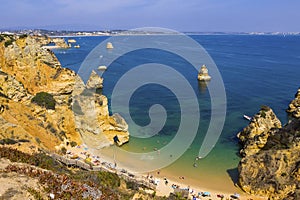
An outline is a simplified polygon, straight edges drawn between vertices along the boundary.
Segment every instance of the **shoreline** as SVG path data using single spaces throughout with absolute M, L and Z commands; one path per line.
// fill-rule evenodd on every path
M 189 200 L 194 195 L 198 196 L 198 192 L 208 192 L 211 194 L 210 199 L 219 199 L 221 198 L 216 196 L 223 195 L 226 200 L 227 198 L 232 199 L 231 196 L 237 193 L 240 195 L 240 199 L 245 199 L 260 200 L 267 199 L 266 197 L 262 197 L 250 195 L 245 193 L 237 187 L 233 185 L 236 190 L 231 190 L 228 186 L 228 190 L 221 189 L 219 190 L 215 188 L 206 187 L 203 183 L 197 183 L 197 181 L 184 178 L 180 180 L 170 173 L 164 169 L 147 173 L 138 173 L 131 170 L 126 164 L 122 163 L 118 163 L 118 165 L 114 164 L 114 159 L 110 156 L 103 152 L 99 155 L 85 145 L 77 146 L 78 147 L 67 148 L 69 153 L 80 156 L 80 154 L 83 155 L 82 152 L 87 152 L 83 154 L 93 158 L 97 157 L 103 163 L 107 163 L 107 165 L 112 167 L 115 166 L 115 168 L 111 169 L 106 169 L 104 166 L 104 170 L 113 171 L 118 174 L 123 171 L 127 171 L 125 172 L 134 176 L 130 177 L 137 181 L 147 181 L 157 183 L 155 191 L 156 191 L 156 195 L 161 196 L 169 196 L 169 194 L 174 192 L 174 188 L 171 187 L 175 185 L 182 189 L 189 188 Z M 166 185 L 165 180 L 167 180 L 167 184 Z

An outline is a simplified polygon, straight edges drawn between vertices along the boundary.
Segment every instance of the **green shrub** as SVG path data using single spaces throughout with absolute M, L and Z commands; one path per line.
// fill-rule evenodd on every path
M 139 186 L 140 185 L 135 182 L 131 181 L 127 181 L 126 184 L 126 188 L 129 189 L 138 191 L 139 187 Z
M 0 35 L 0 42 L 4 41 L 4 39 L 3 35 Z
M 77 144 L 75 141 L 71 141 L 70 145 L 72 146 L 70 147 L 74 147 L 78 145 Z
M 271 108 L 269 106 L 263 105 L 261 106 L 261 110 L 265 111 L 269 111 Z
M 39 200 L 43 200 L 44 199 L 39 191 L 35 190 L 34 188 L 28 187 L 27 190 L 34 198 L 34 199 Z
M 37 93 L 36 95 L 31 101 L 42 107 L 45 107 L 47 109 L 53 109 L 54 111 L 56 103 L 56 102 L 52 95 L 48 93 L 44 92 L 39 92 L 41 93 Z
M 18 37 L 21 39 L 26 38 L 28 35 L 27 34 L 23 34 Z
M 1 140 L 0 139 L 0 144 L 4 145 L 4 144 L 8 145 L 12 145 L 17 143 L 19 142 L 15 140 L 10 138 L 6 138 Z
M 4 45 L 6 46 L 4 47 L 8 47 L 8 46 L 13 44 L 14 40 L 10 39 L 10 40 L 5 41 Z
M 117 174 L 103 171 L 100 171 L 97 175 L 100 180 L 100 184 L 104 186 L 112 188 L 116 188 L 120 186 L 120 179 Z
M 67 149 L 64 147 L 63 146 L 60 150 L 63 156 L 64 155 L 67 153 Z
M 41 142 L 41 141 L 37 136 L 35 139 L 38 144 L 42 143 Z
M 265 111 L 262 110 L 260 113 L 261 117 L 266 118 L 266 114 Z

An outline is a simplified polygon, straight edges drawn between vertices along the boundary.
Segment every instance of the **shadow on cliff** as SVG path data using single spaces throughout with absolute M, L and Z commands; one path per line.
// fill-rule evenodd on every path
M 236 184 L 238 181 L 238 168 L 234 168 L 232 169 L 228 169 L 227 172 L 231 179 L 234 184 Z

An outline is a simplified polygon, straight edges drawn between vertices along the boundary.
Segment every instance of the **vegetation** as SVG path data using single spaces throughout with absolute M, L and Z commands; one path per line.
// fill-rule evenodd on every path
M 75 141 L 71 141 L 70 143 L 71 147 L 73 147 L 77 146 L 77 143 Z
M 136 183 L 132 181 L 127 181 L 126 184 L 127 189 L 136 190 L 136 192 L 139 188 L 139 185 Z
M 4 41 L 5 39 L 3 35 L 0 35 L 0 42 Z
M 2 145 L 6 144 L 7 145 L 11 145 L 19 143 L 30 142 L 29 140 L 25 139 L 19 139 L 19 140 L 11 138 L 5 138 L 0 140 L 0 144 Z
M 6 46 L 4 47 L 9 47 L 7 46 L 12 45 L 15 40 L 14 39 L 10 39 L 6 41 L 5 41 L 4 45 Z
M 53 109 L 54 111 L 56 103 L 56 102 L 52 95 L 48 93 L 44 92 L 40 92 L 39 94 L 38 92 L 34 98 L 33 97 L 31 101 L 42 107 L 45 107 L 47 109 Z
M 0 144 L 4 145 L 4 144 L 8 145 L 12 145 L 17 143 L 19 142 L 15 140 L 10 138 L 5 138 L 1 140 L 0 139 Z
M 35 188 L 28 187 L 27 190 L 34 198 L 34 199 L 39 200 L 43 200 L 43 198 L 40 192 L 34 189 Z
M 10 164 L 4 171 L 5 173 L 14 172 L 38 179 L 39 184 L 43 185 L 44 191 L 39 191 L 32 188 L 27 188 L 27 191 L 37 199 L 41 199 L 44 192 L 47 194 L 52 193 L 55 195 L 55 199 L 99 199 L 103 200 L 110 199 L 120 199 L 122 200 L 131 199 L 138 189 L 135 183 L 126 182 L 127 188 L 137 189 L 135 190 L 124 191 L 119 189 L 121 181 L 120 177 L 117 174 L 104 171 L 87 171 L 79 169 L 75 170 L 71 169 L 64 165 L 58 162 L 41 150 L 37 153 L 31 155 L 20 151 L 19 150 L 0 146 L 0 157 L 9 159 L 13 162 L 27 163 L 32 166 Z M 182 199 L 180 195 L 176 195 L 168 197 L 158 197 L 154 195 L 144 194 L 146 199 L 161 200 L 173 200 Z M 50 171 L 44 171 L 38 168 L 49 170 Z M 40 168 L 32 167 L 36 166 Z
M 46 61 L 42 61 L 45 62 L 43 63 L 53 68 L 56 66 L 52 63 Z M 60 70 L 59 69 L 57 73 L 59 72 L 60 74 Z M 55 79 L 56 75 L 55 77 L 55 74 L 53 78 Z M 58 76 L 59 75 L 57 75 L 57 76 Z
M 37 136 L 35 139 L 38 144 L 42 143 L 41 142 L 41 141 Z
M 260 116 L 264 118 L 266 118 L 266 114 L 265 111 L 262 110 L 260 113 Z
M 262 112 L 263 111 L 268 111 L 272 109 L 268 106 L 264 105 L 261 106 L 261 107 Z
M 64 155 L 67 153 L 67 149 L 64 147 L 63 146 L 60 150 L 60 152 L 63 156 Z
M 21 39 L 23 39 L 28 37 L 28 35 L 27 34 L 23 34 L 18 37 Z
M 120 184 L 120 178 L 115 174 L 107 172 L 91 172 L 78 169 L 75 172 L 69 169 L 41 151 L 38 153 L 31 155 L 12 148 L 0 147 L 0 157 L 9 159 L 13 162 L 19 162 L 40 167 L 52 171 L 44 172 L 41 170 L 36 170 L 35 168 L 28 166 L 21 167 L 10 165 L 6 168 L 6 172 L 15 172 L 29 176 L 33 178 L 38 178 L 39 183 L 43 185 L 46 193 L 55 193 L 55 198 L 62 199 L 71 199 L 71 197 L 75 199 L 132 199 L 133 194 L 121 193 L 116 189 Z M 29 192 L 35 197 L 42 197 L 38 191 L 28 188 Z M 61 188 L 66 188 L 63 192 Z M 102 193 L 101 198 L 98 196 Z M 92 198 L 97 197 L 99 198 Z

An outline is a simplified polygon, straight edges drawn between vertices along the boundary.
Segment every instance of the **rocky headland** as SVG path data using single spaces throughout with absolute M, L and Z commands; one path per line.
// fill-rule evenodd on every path
M 50 39 L 51 43 L 54 43 L 56 47 L 61 48 L 70 48 L 70 47 L 64 39 L 65 38 L 52 38 Z M 70 43 L 69 41 L 69 44 L 74 42 L 73 41 L 72 39 Z
M 14 145 L 19 149 L 24 149 L 24 151 L 30 151 L 33 147 L 51 150 L 58 150 L 66 145 L 75 144 L 81 144 L 83 140 L 82 136 L 86 134 L 98 135 L 102 135 L 103 141 L 98 141 L 104 146 L 110 145 L 114 143 L 113 137 L 117 135 L 119 139 L 118 145 L 121 145 L 129 141 L 129 134 L 125 120 L 119 115 L 109 116 L 107 98 L 100 93 L 91 89 L 95 88 L 98 89 L 103 87 L 103 79 L 93 72 L 87 85 L 85 85 L 78 75 L 73 71 L 62 67 L 52 51 L 41 47 L 48 44 L 53 41 L 47 37 L 43 37 L 23 35 L 19 36 L 13 35 L 0 35 L 0 119 L 1 131 L 0 138 L 1 144 L 9 144 Z M 90 120 L 91 112 L 92 108 L 95 120 Z
M 287 124 L 282 127 L 280 122 L 272 110 L 272 109 L 266 106 L 262 106 L 261 110 L 254 116 L 248 126 L 241 131 L 238 136 L 243 146 L 240 152 L 242 158 L 238 167 L 239 175 L 238 184 L 241 189 L 250 194 L 266 196 L 270 199 L 300 199 L 300 120 L 299 116 L 300 104 L 299 105 L 300 100 L 299 89 L 294 99 L 290 104 L 288 110 L 291 116 Z

